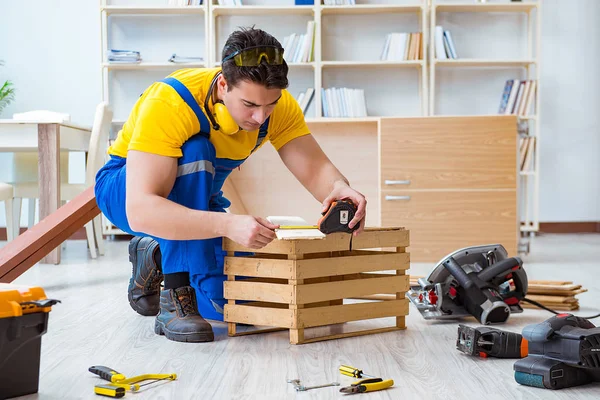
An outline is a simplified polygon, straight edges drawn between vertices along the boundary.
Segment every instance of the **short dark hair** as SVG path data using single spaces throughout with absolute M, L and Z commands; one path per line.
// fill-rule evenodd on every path
M 288 66 L 284 59 L 281 65 L 268 65 L 264 58 L 259 66 L 244 66 L 240 67 L 236 65 L 232 58 L 223 63 L 222 68 L 223 74 L 230 88 L 235 87 L 240 81 L 244 80 L 260 84 L 270 89 L 272 88 L 285 89 L 288 87 Z M 282 47 L 280 43 L 275 37 L 260 29 L 252 27 L 248 28 L 241 28 L 230 35 L 226 42 L 222 52 L 222 60 L 237 51 L 253 46 L 258 46 L 265 45 Z

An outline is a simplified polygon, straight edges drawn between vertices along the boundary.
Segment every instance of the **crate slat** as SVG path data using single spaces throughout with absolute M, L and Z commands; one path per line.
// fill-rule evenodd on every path
M 299 304 L 347 298 L 347 297 L 358 296 L 381 293 L 387 293 L 406 292 L 409 288 L 409 277 L 405 275 L 389 277 L 388 276 L 378 277 L 372 277 L 368 279 L 360 279 L 337 281 L 333 282 L 299 285 L 295 287 L 295 302 Z
M 306 328 L 360 320 L 364 320 L 378 318 L 408 315 L 409 307 L 407 299 L 401 299 L 382 302 L 374 302 L 349 304 L 334 306 L 304 309 L 298 309 L 297 321 L 292 321 L 294 328 Z
M 224 281 L 224 295 L 226 299 L 241 300 L 252 300 L 276 303 L 294 304 L 294 286 L 286 284 L 274 284 L 272 283 L 243 281 Z
M 281 308 L 262 307 L 234 304 L 236 305 L 225 304 L 224 309 L 224 320 L 228 322 L 237 323 L 241 323 L 253 325 L 286 328 L 292 328 L 294 317 L 293 310 Z
M 224 263 L 224 274 L 231 275 L 253 277 L 279 278 L 286 279 L 295 279 L 294 272 L 295 265 L 293 260 L 281 259 L 282 260 L 274 259 L 247 257 L 232 257 L 226 256 Z
M 360 255 L 313 259 L 298 260 L 296 266 L 297 279 L 303 279 L 326 276 L 335 276 L 344 275 L 352 273 L 380 271 L 385 270 L 405 270 L 409 268 L 410 261 L 410 257 L 409 253 L 386 253 L 374 251 L 367 255 Z

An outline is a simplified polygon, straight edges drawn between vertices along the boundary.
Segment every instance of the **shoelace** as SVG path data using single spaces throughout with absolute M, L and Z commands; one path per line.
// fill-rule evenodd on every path
M 188 294 L 189 290 L 176 291 L 178 301 L 180 305 L 182 313 L 184 316 L 192 314 L 196 314 L 198 312 L 195 306 L 192 295 L 189 292 Z
M 163 278 L 162 274 L 156 269 L 152 270 L 152 271 L 150 276 L 146 282 L 145 288 L 143 288 L 147 291 L 158 291 L 160 283 Z

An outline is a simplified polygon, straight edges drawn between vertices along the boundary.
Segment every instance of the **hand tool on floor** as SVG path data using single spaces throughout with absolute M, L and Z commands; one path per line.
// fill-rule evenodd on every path
M 141 387 L 165 380 L 175 380 L 178 376 L 175 374 L 146 374 L 135 376 L 131 378 L 127 378 L 122 374 L 106 366 L 91 366 L 89 371 L 99 376 L 103 379 L 112 383 L 106 384 L 99 384 L 94 387 L 94 392 L 99 395 L 118 398 L 125 396 L 126 391 L 136 392 L 140 390 Z M 150 380 L 150 382 L 141 384 L 139 383 Z
M 458 338 L 456 344 L 458 350 L 469 355 L 478 356 L 485 358 L 489 357 L 500 358 L 522 358 L 527 356 L 528 352 L 528 341 L 522 337 L 519 333 L 504 331 L 499 329 L 488 327 L 478 327 L 474 328 L 459 323 L 458 332 Z
M 291 383 L 294 387 L 297 392 L 301 391 L 305 391 L 313 389 L 328 387 L 333 386 L 338 386 L 341 384 L 337 382 L 334 382 L 326 384 L 321 385 L 309 386 L 308 387 L 301 384 L 299 379 L 291 379 L 293 380 L 288 380 L 288 383 Z
M 343 387 L 339 391 L 343 393 L 361 393 L 386 389 L 387 388 L 393 386 L 394 382 L 392 379 L 384 380 L 381 378 L 366 374 L 361 369 L 347 365 L 341 365 L 339 368 L 340 373 L 347 376 L 358 378 L 369 377 L 369 378 L 360 380 L 353 383 L 349 386 Z
M 358 378 L 368 377 L 371 378 L 376 378 L 375 376 L 364 374 L 363 371 L 357 368 L 351 366 L 345 365 L 341 365 L 339 368 L 340 373 L 347 376 Z
M 417 285 L 411 286 L 407 294 L 410 301 L 414 304 L 425 319 L 454 319 L 473 316 L 482 324 L 499 323 L 505 322 L 511 313 L 519 313 L 523 312 L 520 302 L 526 296 L 528 284 L 527 276 L 522 266 L 522 260 L 517 257 L 508 257 L 506 249 L 500 243 L 464 248 L 456 251 L 443 258 L 436 266 L 427 278 L 420 278 Z
M 522 334 L 524 339 L 528 341 L 529 353 L 527 357 L 516 361 L 514 365 L 515 379 L 518 384 L 551 389 L 559 389 L 588 384 L 594 382 L 600 382 L 600 327 L 596 327 L 589 320 L 566 313 L 561 313 L 541 323 L 529 325 L 524 328 Z
M 328 209 L 323 213 L 318 222 L 317 225 L 280 225 L 279 229 L 319 229 L 322 233 L 327 234 L 338 232 L 352 233 L 358 229 L 360 225 L 356 224 L 353 228 L 349 228 L 348 224 L 350 223 L 356 214 L 357 208 L 352 201 L 348 199 L 338 200 L 331 203 Z
M 342 393 L 352 394 L 369 392 L 376 391 L 386 389 L 394 385 L 394 381 L 390 379 L 384 380 L 381 378 L 368 378 L 353 383 L 349 386 L 343 387 L 339 390 Z

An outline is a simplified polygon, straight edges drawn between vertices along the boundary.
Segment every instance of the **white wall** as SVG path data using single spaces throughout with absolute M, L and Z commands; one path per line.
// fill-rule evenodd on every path
M 541 150 L 540 221 L 600 221 L 600 114 L 599 75 L 600 67 L 599 36 L 600 0 L 544 0 L 542 17 L 541 96 Z M 92 123 L 94 108 L 101 97 L 99 2 L 95 0 L 64 0 L 44 1 L 22 0 L 0 0 L 0 57 L 7 64 L 0 68 L 0 80 L 11 79 L 18 90 L 16 102 L 7 108 L 1 117 L 8 118 L 14 113 L 35 109 L 48 109 L 72 114 L 72 121 L 88 124 Z M 0 181 L 10 170 L 10 156 L 0 153 Z M 84 181 L 81 167 L 71 167 L 71 181 Z M 500 89 L 490 91 L 488 101 L 498 102 Z M 0 226 L 4 226 L 3 205 L 0 205 Z M 510 37 L 512 28 L 508 24 L 505 34 Z M 82 162 L 77 154 L 71 161 Z

